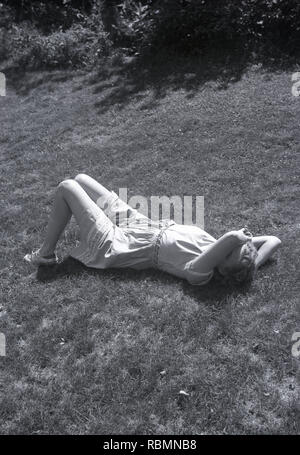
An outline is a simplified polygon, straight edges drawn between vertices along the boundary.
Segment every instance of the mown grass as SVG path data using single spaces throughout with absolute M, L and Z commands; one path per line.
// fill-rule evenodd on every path
M 287 71 L 269 72 L 255 66 L 240 69 L 235 76 L 209 66 L 204 74 L 197 62 L 196 67 L 172 66 L 147 69 L 136 68 L 134 73 L 118 68 L 91 74 L 72 72 L 32 73 L 8 82 L 8 95 L 0 100 L 1 124 L 1 293 L 0 331 L 6 334 L 7 356 L 0 358 L 1 434 L 54 434 L 95 433 L 102 434 L 180 434 L 299 433 L 298 363 L 291 355 L 291 336 L 299 327 L 299 172 L 299 135 L 300 101 L 291 95 L 291 73 Z M 73 177 L 80 172 L 90 174 L 112 190 L 128 186 L 129 195 L 205 195 L 205 228 L 215 236 L 247 224 L 255 234 L 274 234 L 282 239 L 282 247 L 273 262 L 261 269 L 254 284 L 246 291 L 223 289 L 213 282 L 205 288 L 197 288 L 166 274 L 153 271 L 103 271 L 89 270 L 67 256 L 79 233 L 73 220 L 60 243 L 59 253 L 66 260 L 56 267 L 33 272 L 22 260 L 25 253 L 40 245 L 56 185 L 65 178 Z M 180 397 L 179 390 L 185 390 L 190 396 Z

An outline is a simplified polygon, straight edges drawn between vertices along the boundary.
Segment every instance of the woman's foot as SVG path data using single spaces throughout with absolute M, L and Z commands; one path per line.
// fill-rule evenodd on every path
M 52 254 L 48 256 L 43 256 L 40 254 L 40 250 L 39 249 L 31 253 L 27 254 L 24 256 L 24 260 L 29 263 L 36 266 L 43 265 L 52 265 L 58 263 L 58 258 L 55 253 Z

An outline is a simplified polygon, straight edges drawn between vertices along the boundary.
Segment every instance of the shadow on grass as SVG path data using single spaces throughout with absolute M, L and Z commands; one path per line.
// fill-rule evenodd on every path
M 172 54 L 165 52 L 148 57 L 131 58 L 115 65 L 103 67 L 89 77 L 87 83 L 93 85 L 94 93 L 99 99 L 95 101 L 95 107 L 103 114 L 110 106 L 117 105 L 119 109 L 124 108 L 133 98 L 137 100 L 145 98 L 145 90 L 152 90 L 152 100 L 142 106 L 141 109 L 155 108 L 159 100 L 163 99 L 169 91 L 185 90 L 188 99 L 195 96 L 207 82 L 214 82 L 219 90 L 227 89 L 230 84 L 238 82 L 251 64 L 257 63 L 257 67 L 264 71 L 273 72 L 295 66 L 293 61 L 282 59 L 281 60 L 270 57 L 261 58 L 259 63 L 253 53 L 247 52 L 243 49 L 212 50 L 207 54 L 192 55 Z
M 190 285 L 186 282 L 184 282 L 183 287 L 184 292 L 192 298 L 197 300 L 204 304 L 213 305 L 217 307 L 223 308 L 227 303 L 228 305 L 229 298 L 234 297 L 242 296 L 248 293 L 251 287 L 251 284 L 246 285 L 237 287 L 230 285 L 225 285 L 218 281 L 217 279 L 213 278 L 209 283 L 203 286 L 194 286 Z
M 210 49 L 202 53 L 186 54 L 166 49 L 148 56 L 127 57 L 119 53 L 98 63 L 98 68 L 82 69 L 53 69 L 23 72 L 22 68 L 11 67 L 5 68 L 5 73 L 14 89 L 22 95 L 27 95 L 33 89 L 43 84 L 49 84 L 49 90 L 53 88 L 53 84 L 73 79 L 77 76 L 82 76 L 84 81 L 79 84 L 74 83 L 73 91 L 81 90 L 84 84 L 92 88 L 95 100 L 94 105 L 99 114 L 104 113 L 112 106 L 117 105 L 121 111 L 133 99 L 142 100 L 146 97 L 145 90 L 151 90 L 152 96 L 151 100 L 141 106 L 141 110 L 152 109 L 156 107 L 159 101 L 165 97 L 168 91 L 185 90 L 187 98 L 193 98 L 206 83 L 213 82 L 218 90 L 225 90 L 231 84 L 239 81 L 250 65 L 257 64 L 262 71 L 271 72 L 293 70 L 297 65 L 297 61 L 287 56 L 282 56 L 274 58 L 273 54 L 257 57 L 254 52 L 237 47 L 238 48 Z
M 12 64 L 0 69 L 4 71 L 12 87 L 20 94 L 26 95 L 33 89 L 43 84 L 53 84 L 67 81 L 79 75 L 85 76 L 85 83 L 93 88 L 94 94 L 99 96 L 95 101 L 95 106 L 101 111 L 105 111 L 111 105 L 118 104 L 120 108 L 124 107 L 131 99 L 148 89 L 152 89 L 154 94 L 154 105 L 156 100 L 164 97 L 169 89 L 174 90 L 185 89 L 189 98 L 205 83 L 209 81 L 217 81 L 220 89 L 226 88 L 228 84 L 239 80 L 246 69 L 250 58 L 244 49 L 210 50 L 203 53 L 189 54 L 180 53 L 173 50 L 163 49 L 158 53 L 133 57 L 125 56 L 119 51 L 114 55 L 99 62 L 96 70 L 94 66 L 89 69 L 59 69 L 41 68 L 37 70 L 28 70 L 24 72 L 24 68 Z M 80 83 L 78 90 L 83 88 Z M 145 110 L 149 106 L 144 106 Z
M 179 279 L 167 273 L 153 269 L 141 270 L 141 271 L 130 269 L 109 269 L 105 270 L 86 267 L 83 264 L 69 256 L 57 265 L 48 267 L 43 266 L 38 268 L 37 275 L 37 280 L 44 283 L 66 277 L 76 276 L 80 277 L 84 273 L 94 276 L 105 278 L 116 281 L 129 281 L 133 282 L 138 286 L 140 281 L 149 278 L 153 281 L 153 286 L 158 281 L 164 284 L 175 285 L 180 281 L 182 284 L 182 291 L 187 295 L 203 304 L 212 305 L 217 307 L 221 307 L 228 302 L 229 296 L 235 296 L 244 295 L 249 291 L 250 285 L 241 287 L 225 286 L 213 278 L 207 285 L 201 286 L 195 286 L 188 283 L 187 281 Z
M 217 82 L 219 89 L 226 89 L 229 84 L 239 80 L 247 67 L 248 59 L 245 54 L 237 53 L 216 53 L 208 55 L 189 56 L 181 55 L 170 55 L 165 52 L 150 57 L 132 58 L 118 65 L 103 68 L 89 77 L 87 83 L 93 85 L 94 94 L 100 98 L 95 101 L 95 107 L 99 109 L 99 113 L 104 113 L 111 105 L 118 105 L 119 110 L 123 108 L 134 98 L 139 100 L 144 97 L 143 92 L 150 89 L 152 93 L 152 100 L 147 104 L 143 105 L 141 109 L 155 108 L 158 100 L 164 98 L 169 90 L 176 91 L 180 89 L 185 90 L 188 98 L 192 98 L 206 82 L 213 81 Z
M 67 69 L 69 70 L 58 70 L 60 69 L 52 70 L 32 70 L 25 73 L 18 68 L 9 67 L 4 70 L 5 74 L 10 86 L 13 87 L 16 92 L 21 95 L 27 95 L 33 90 L 38 87 L 42 85 L 48 85 L 49 92 L 52 90 L 56 83 L 62 83 L 73 79 L 77 76 L 85 74 L 85 72 L 81 70 Z
M 146 277 L 149 276 L 149 273 L 153 275 L 153 278 L 158 278 L 159 272 L 154 270 L 144 270 L 140 271 L 131 269 L 97 269 L 85 266 L 85 265 L 68 255 L 63 261 L 56 265 L 52 266 L 42 266 L 38 268 L 37 275 L 38 281 L 45 282 L 54 281 L 61 278 L 75 276 L 80 276 L 85 273 L 94 276 L 118 280 L 127 281 L 131 280 L 137 282 Z
M 217 82 L 218 89 L 225 89 L 231 83 L 238 81 L 248 66 L 249 56 L 244 51 L 231 51 L 218 50 L 202 55 L 186 55 L 164 50 L 151 56 L 129 57 L 119 55 L 118 59 L 109 58 L 99 63 L 97 70 L 92 69 L 88 75 L 87 70 L 63 69 L 31 71 L 24 73 L 22 69 L 13 66 L 5 68 L 5 73 L 12 87 L 21 95 L 28 95 L 30 91 L 43 84 L 49 84 L 49 91 L 54 84 L 70 80 L 79 75 L 83 75 L 85 84 L 92 87 L 95 98 L 94 105 L 100 114 L 106 112 L 111 106 L 116 105 L 122 110 L 132 99 L 142 99 L 146 96 L 143 92 L 150 89 L 153 95 L 150 103 L 143 105 L 141 109 L 154 108 L 157 104 L 158 100 L 164 98 L 169 90 L 175 91 L 181 89 L 185 90 L 188 98 L 192 98 L 206 82 L 212 81 Z M 82 83 L 76 87 L 74 83 L 74 90 L 82 89 Z

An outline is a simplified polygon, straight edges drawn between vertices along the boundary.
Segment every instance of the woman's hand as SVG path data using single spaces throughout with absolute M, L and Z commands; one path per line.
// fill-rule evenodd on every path
M 243 245 L 244 244 L 248 241 L 252 239 L 252 235 L 250 231 L 249 231 L 247 227 L 244 227 L 244 228 L 237 231 L 233 231 L 235 236 L 238 241 L 239 245 Z
M 280 246 L 281 244 L 281 240 L 275 236 L 259 236 L 253 238 L 253 243 L 255 247 L 258 251 L 258 255 L 255 261 L 256 270 L 258 268 L 266 262 L 274 253 Z

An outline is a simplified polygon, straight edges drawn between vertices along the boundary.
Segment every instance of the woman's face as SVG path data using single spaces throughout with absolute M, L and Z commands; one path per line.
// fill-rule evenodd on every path
M 248 254 L 249 252 L 249 248 L 247 244 L 236 247 L 225 259 L 222 263 L 218 265 L 219 272 L 223 275 L 227 275 L 228 273 L 236 271 L 240 269 L 249 265 L 250 261 Z

